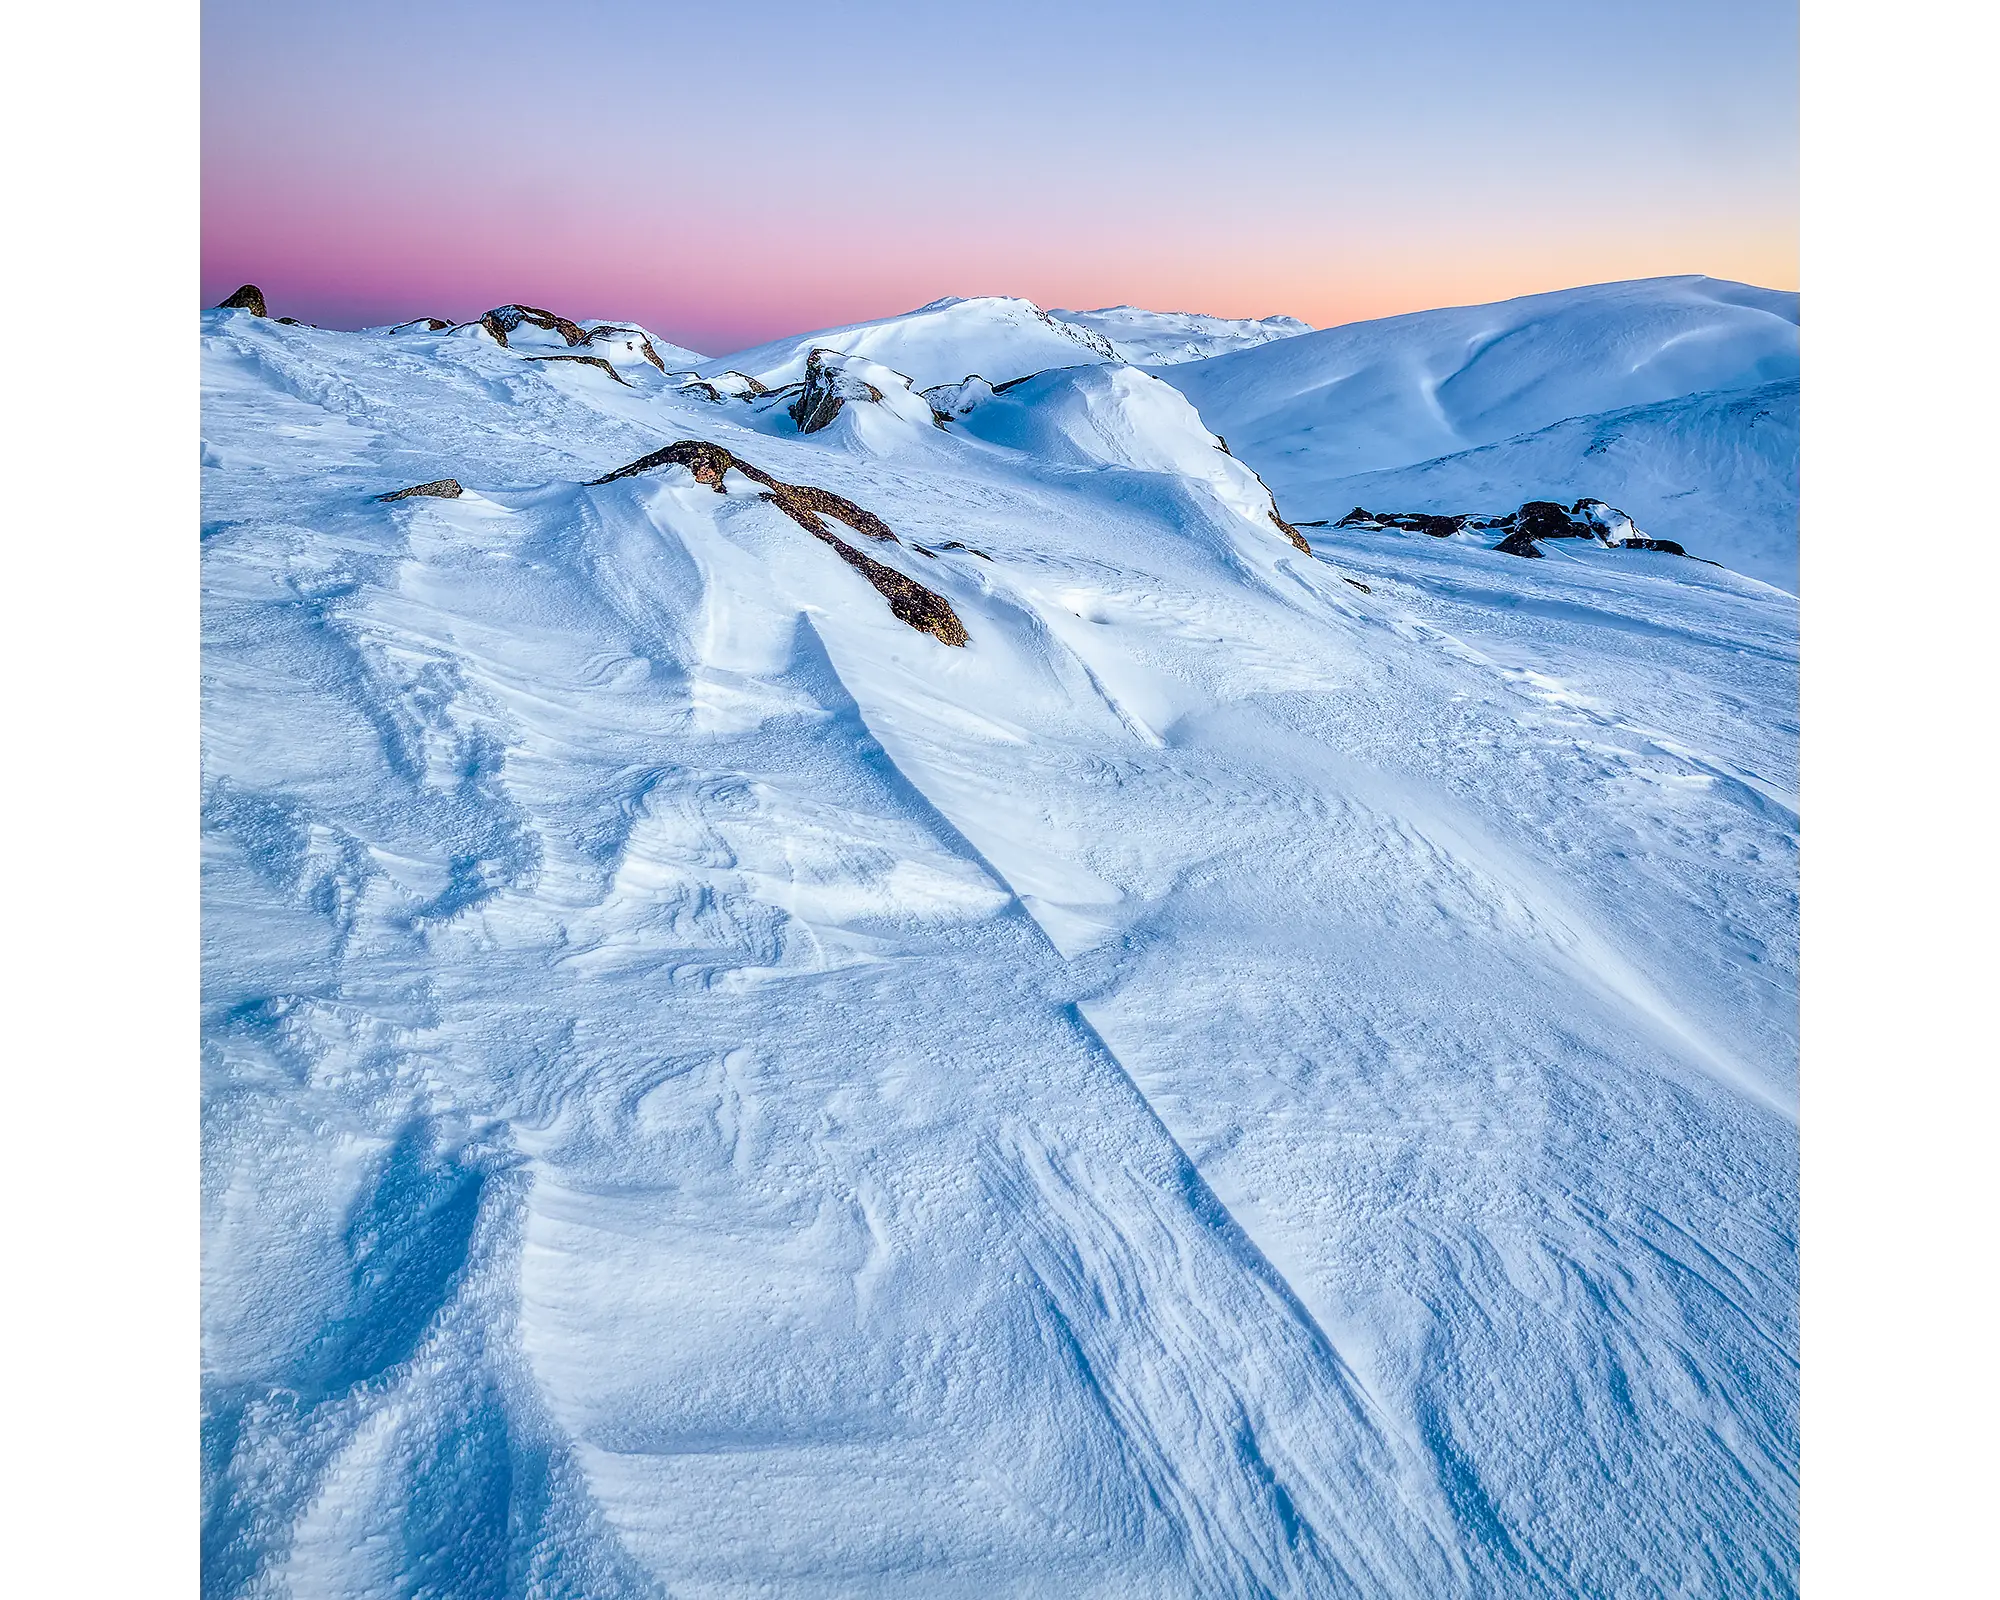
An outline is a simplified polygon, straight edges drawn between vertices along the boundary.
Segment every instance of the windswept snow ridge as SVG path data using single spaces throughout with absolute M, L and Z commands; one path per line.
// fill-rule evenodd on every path
M 1187 394 L 1023 313 L 1011 367 L 943 301 L 918 332 L 820 364 L 855 385 L 817 428 L 796 415 L 816 334 L 766 361 L 684 365 L 461 328 L 335 334 L 232 309 L 204 315 L 204 1593 L 210 1596 L 1784 1596 L 1797 1591 L 1796 601 L 1724 568 L 1573 537 L 1531 562 L 1395 526 L 1320 529 L 1302 550 L 1283 519 L 1402 499 L 1301 503 Z M 962 637 L 914 625 L 856 554 L 935 599 Z M 1494 400 L 1500 439 L 1558 419 Z M 1308 333 L 1174 374 L 1313 346 Z M 526 355 L 604 354 L 619 378 Z M 1603 384 L 1594 405 L 1656 403 Z

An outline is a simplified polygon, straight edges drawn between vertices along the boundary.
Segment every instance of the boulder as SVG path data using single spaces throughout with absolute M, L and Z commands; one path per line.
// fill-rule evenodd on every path
M 261 290 L 255 285 L 245 284 L 220 303 L 219 309 L 243 309 L 260 318 L 268 317 L 266 302 Z
M 788 409 L 801 434 L 817 432 L 829 425 L 849 400 L 881 401 L 884 393 L 874 385 L 850 373 L 838 361 L 828 362 L 828 356 L 837 357 L 840 353 L 816 348 L 808 354 L 805 379 L 800 392 Z
M 446 478 L 420 484 L 377 496 L 379 502 L 392 502 L 414 497 L 456 498 L 462 495 L 464 489 L 456 479 Z
M 568 347 L 587 343 L 588 335 L 574 322 L 542 309 L 516 304 L 511 304 L 487 311 L 479 321 L 502 347 L 508 347 L 508 335 L 524 324 L 559 333 Z

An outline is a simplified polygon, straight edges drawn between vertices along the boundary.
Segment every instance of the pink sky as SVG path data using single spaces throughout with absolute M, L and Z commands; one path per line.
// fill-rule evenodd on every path
M 517 299 L 581 317 L 627 317 L 711 354 L 777 335 L 902 311 L 945 294 L 1007 293 L 1078 309 L 1121 302 L 1230 315 L 1296 314 L 1317 325 L 1625 277 L 1694 272 L 1796 288 L 1796 16 L 1788 7 L 1691 0 L 1663 21 L 1659 7 L 1549 0 L 1494 12 L 1462 0 L 1414 3 L 1386 22 L 1374 8 L 1243 0 L 1219 33 L 1208 8 L 1018 4 L 1010 18 L 873 1 L 832 10 L 778 0 L 735 12 L 607 0 L 558 14 L 522 0 L 412 0 L 277 12 L 212 0 L 205 18 L 204 303 L 255 280 L 278 313 L 346 327 L 430 314 L 462 319 Z

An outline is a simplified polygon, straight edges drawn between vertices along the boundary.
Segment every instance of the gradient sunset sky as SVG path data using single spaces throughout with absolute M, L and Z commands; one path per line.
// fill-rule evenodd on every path
M 628 317 L 695 349 L 720 354 L 766 338 L 905 310 L 943 295 L 1019 294 L 1049 307 L 1143 306 L 1244 316 L 1289 312 L 1317 325 L 1620 278 L 1698 271 L 1779 288 L 1797 287 L 1797 9 L 1794 0 L 1541 0 L 1372 3 L 977 0 L 576 0 L 209 1 L 204 8 L 203 304 L 254 280 L 278 313 L 349 327 L 526 301 L 581 318 Z

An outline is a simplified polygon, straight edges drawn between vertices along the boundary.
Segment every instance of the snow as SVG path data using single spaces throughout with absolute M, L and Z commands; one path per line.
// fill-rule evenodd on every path
M 1196 313 L 1164 313 L 1123 305 L 1085 312 L 1054 310 L 1050 315 L 1099 334 L 1114 346 L 1123 360 L 1137 365 L 1171 365 L 1228 353 L 1311 331 L 1310 325 L 1292 316 L 1276 315 L 1258 319 L 1232 319 Z
M 1154 375 L 961 300 L 883 335 L 840 370 L 881 390 L 801 436 L 782 395 L 708 400 L 667 372 L 532 362 L 481 337 L 331 333 L 214 312 L 204 317 L 204 1565 L 213 1594 L 1026 1595 L 1795 1593 L 1797 1584 L 1797 600 L 1753 577 L 1664 554 L 1565 540 L 1526 562 L 1456 538 L 1314 527 L 1309 557 L 1270 522 L 1259 459 L 1200 396 L 1251 409 L 1239 364 L 1284 359 L 1273 429 L 1341 335 L 1366 343 L 1388 411 L 1443 336 L 1330 330 Z M 845 495 L 895 531 L 868 554 L 946 598 L 971 636 L 958 650 L 902 624 L 867 580 L 731 471 L 718 492 L 680 467 L 585 485 L 682 438 L 709 439 L 779 480 Z M 1631 311 L 1519 312 L 1523 355 L 1453 430 L 1465 447 L 1549 426 L 1548 406 L 1658 403 L 1584 340 Z M 1740 329 L 1652 359 L 1693 394 L 1775 380 Z M 1079 357 L 935 422 L 909 383 L 1004 382 L 1021 334 Z M 1663 295 L 1696 320 L 1775 314 L 1698 280 Z M 1752 449 L 1706 490 L 1719 505 L 1756 471 Z M 1657 534 L 1675 532 L 1617 490 L 1583 485 Z M 460 498 L 374 497 L 449 476 Z M 1336 447 L 1340 472 L 1393 464 Z
M 1797 295 L 1697 277 L 1618 283 L 1348 325 L 1169 369 L 1165 375 L 1275 491 L 1284 514 L 1295 522 L 1338 517 L 1357 504 L 1394 511 L 1503 512 L 1529 498 L 1602 498 L 1631 513 L 1648 532 L 1787 588 L 1797 587 Z
M 1673 539 L 1695 554 L 1790 591 L 1799 589 L 1799 384 L 1794 378 L 1748 389 L 1702 392 L 1655 404 L 1566 420 L 1530 434 L 1397 469 L 1328 480 L 1293 489 L 1305 504 L 1437 512 L 1507 510 L 1530 498 L 1601 497 L 1635 518 L 1649 536 Z
M 788 338 L 723 357 L 700 367 L 703 375 L 734 369 L 775 387 L 802 379 L 810 350 L 821 347 L 875 360 L 906 375 L 919 390 L 977 375 L 996 385 L 1048 368 L 1119 359 L 1117 351 L 1099 335 L 1046 313 L 1029 301 L 1010 297 L 944 298 L 909 313 Z

